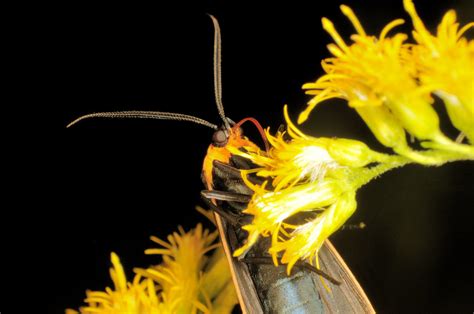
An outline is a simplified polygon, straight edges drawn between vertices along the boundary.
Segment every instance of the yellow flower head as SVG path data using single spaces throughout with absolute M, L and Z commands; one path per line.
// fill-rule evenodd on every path
M 303 88 L 308 89 L 307 93 L 315 96 L 309 103 L 308 108 L 299 115 L 298 123 L 304 122 L 314 107 L 322 101 L 331 98 L 342 98 L 347 100 L 350 106 L 356 108 L 362 117 L 383 144 L 392 147 L 403 141 L 404 133 L 399 130 L 403 127 L 416 136 L 423 139 L 438 136 L 438 117 L 430 105 L 432 101 L 428 90 L 419 87 L 415 79 L 416 69 L 403 61 L 401 57 L 405 52 L 404 42 L 407 38 L 406 34 L 398 33 L 391 37 L 387 36 L 390 30 L 404 22 L 400 19 L 394 20 L 386 26 L 378 37 L 367 35 L 356 16 L 350 8 L 343 5 L 340 10 L 351 20 L 358 34 L 351 36 L 353 44 L 347 45 L 338 33 L 330 20 L 323 18 L 322 23 L 325 30 L 333 37 L 335 44 L 330 44 L 328 48 L 334 57 L 323 60 L 322 64 L 325 74 L 314 83 L 305 84 Z M 374 110 L 383 111 L 385 106 L 398 118 L 399 122 L 392 118 L 385 121 L 390 129 L 394 129 L 391 133 L 397 132 L 397 138 L 392 135 L 388 138 L 382 134 L 377 134 L 388 131 L 376 129 L 371 118 L 364 114 L 366 107 L 383 107 Z M 424 120 L 422 124 L 413 118 L 414 112 L 419 120 L 422 116 Z M 388 112 L 383 112 L 379 118 L 385 118 Z
M 278 264 L 277 253 L 283 250 L 287 250 L 283 256 L 282 263 L 288 263 L 288 273 L 297 260 L 309 258 L 317 253 L 323 241 L 336 230 L 351 216 L 355 208 L 333 207 L 339 203 L 339 199 L 352 191 L 351 187 L 345 186 L 346 182 L 333 179 L 324 179 L 316 183 L 307 183 L 283 189 L 277 192 L 264 190 L 256 191 L 248 207 L 244 212 L 253 216 L 253 221 L 242 228 L 249 233 L 246 244 L 234 252 L 235 257 L 245 253 L 257 240 L 260 235 L 265 236 L 272 235 L 272 247 L 269 252 L 273 255 L 275 264 Z M 301 212 L 313 212 L 317 218 L 300 226 L 286 222 L 286 220 Z M 304 225 L 314 231 L 310 234 L 306 233 L 299 236 Z M 338 216 L 337 221 L 333 219 L 325 219 L 330 211 L 329 216 Z M 281 244 L 279 240 L 284 240 L 285 244 Z M 290 232 L 291 228 L 295 231 Z
M 474 142 L 474 40 L 469 41 L 463 36 L 466 31 L 474 26 L 474 22 L 468 23 L 460 29 L 456 19 L 456 12 L 451 10 L 446 13 L 438 27 L 436 35 L 432 35 L 426 28 L 417 13 L 412 0 L 404 0 L 404 5 L 406 10 L 412 18 L 414 29 L 413 36 L 418 45 L 412 45 L 411 55 L 416 66 L 421 83 L 444 100 L 451 120 L 455 127 L 466 133 L 471 142 Z
M 246 244 L 234 252 L 235 256 L 242 255 L 262 236 L 272 235 L 272 246 L 270 251 L 276 264 L 278 263 L 278 254 L 282 253 L 282 262 L 288 264 L 288 273 L 299 259 L 307 259 L 312 262 L 324 240 L 340 227 L 352 214 L 356 208 L 355 192 L 365 181 L 367 177 L 374 177 L 365 166 L 371 163 L 378 163 L 389 160 L 388 156 L 372 151 L 364 144 L 358 141 L 342 139 L 314 138 L 303 134 L 290 120 L 285 106 L 285 116 L 288 126 L 288 134 L 279 132 L 275 138 L 266 131 L 271 148 L 268 153 L 248 146 L 246 153 L 236 150 L 231 152 L 246 157 L 261 167 L 252 171 L 268 180 L 261 186 L 250 183 L 245 176 L 250 171 L 243 171 L 244 182 L 255 192 L 244 212 L 253 216 L 252 222 L 242 228 L 249 232 Z M 310 220 L 301 219 L 290 222 L 296 214 L 303 213 L 307 214 L 312 212 L 314 217 Z M 273 188 L 266 188 L 271 184 Z M 290 137 L 289 141 L 284 139 Z
M 331 98 L 342 98 L 347 100 L 352 107 L 375 106 L 381 106 L 389 98 L 396 98 L 407 91 L 411 91 L 416 87 L 416 83 L 413 79 L 414 69 L 406 68 L 401 62 L 400 57 L 403 43 L 408 37 L 404 34 L 399 33 L 391 38 L 387 36 L 388 32 L 396 26 L 404 22 L 400 19 L 394 20 L 383 29 L 379 37 L 367 35 L 356 16 L 349 7 L 342 5 L 341 10 L 352 22 L 358 34 L 350 36 L 354 44 L 348 45 L 339 34 L 330 20 L 326 18 L 322 19 L 323 28 L 331 35 L 336 44 L 329 44 L 328 48 L 333 56 L 322 61 L 322 66 L 326 74 L 321 77 L 314 83 L 305 84 L 303 88 L 308 90 L 307 94 L 316 96 L 309 103 L 308 108 L 299 115 L 298 123 L 304 122 L 312 110 L 318 103 Z
M 339 196 L 338 199 L 314 219 L 296 227 L 288 236 L 282 236 L 280 241 L 276 241 L 272 246 L 270 253 L 275 256 L 278 252 L 283 251 L 284 253 L 281 259 L 282 263 L 288 263 L 289 270 L 299 259 L 308 260 L 312 263 L 317 257 L 317 253 L 327 238 L 341 227 L 344 223 L 353 213 L 357 206 L 355 198 L 355 192 L 347 192 Z
M 237 299 L 224 253 L 220 246 L 209 258 L 206 253 L 218 247 L 220 244 L 213 244 L 218 235 L 217 231 L 210 233 L 199 224 L 196 228 L 186 233 L 180 226 L 179 231 L 168 236 L 168 243 L 156 237 L 150 238 L 163 247 L 145 250 L 145 254 L 160 254 L 163 258 L 163 262 L 159 265 L 145 269 L 135 268 L 136 275 L 132 283 L 127 282 L 123 268 L 117 256 L 112 252 L 112 261 L 113 267 L 110 272 L 115 289 L 106 288 L 106 292 L 87 292 L 86 301 L 89 305 L 80 309 L 81 313 L 127 313 L 134 314 L 163 313 L 208 313 L 212 312 L 229 313 L 237 303 Z
M 259 176 L 272 178 L 271 184 L 276 192 L 285 187 L 292 186 L 304 182 L 314 182 L 325 177 L 333 175 L 341 170 L 344 166 L 361 167 L 373 162 L 383 161 L 386 156 L 372 151 L 363 143 L 355 140 L 331 138 L 316 138 L 304 134 L 293 124 L 288 115 L 287 106 L 284 106 L 284 116 L 288 126 L 287 133 L 278 131 L 274 137 L 267 128 L 266 137 L 272 148 L 268 152 L 262 151 L 257 146 L 244 146 L 248 154 L 234 148 L 229 149 L 231 153 L 248 158 L 261 167 L 253 171 Z M 292 139 L 287 141 L 287 137 Z

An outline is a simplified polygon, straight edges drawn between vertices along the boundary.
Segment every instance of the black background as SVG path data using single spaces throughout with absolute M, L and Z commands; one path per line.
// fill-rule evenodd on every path
M 45 288 L 48 313 L 60 313 L 67 307 L 78 308 L 82 303 L 86 289 L 101 289 L 110 284 L 108 270 L 111 250 L 118 253 L 131 279 L 133 267 L 158 263 L 156 257 L 143 255 L 143 251 L 152 245 L 149 235 L 164 237 L 181 224 L 186 230 L 206 220 L 193 210 L 200 203 L 199 192 L 202 188 L 199 171 L 213 130 L 191 124 L 163 121 L 90 120 L 66 130 L 65 125 L 78 116 L 91 112 L 121 110 L 150 110 L 179 112 L 195 115 L 218 124 L 219 120 L 214 101 L 212 79 L 213 27 L 206 13 L 214 14 L 220 21 L 223 38 L 223 95 L 227 115 L 236 121 L 251 115 L 274 130 L 282 123 L 282 106 L 287 103 L 294 120 L 308 99 L 301 90 L 301 85 L 321 75 L 320 60 L 329 55 L 325 47 L 332 39 L 321 28 L 320 17 L 328 16 L 347 39 L 353 30 L 338 8 L 339 2 L 295 1 L 288 3 L 240 1 L 207 2 L 189 6 L 185 3 L 165 4 L 72 3 L 51 6 L 49 14 L 42 19 L 36 51 L 41 69 L 34 78 L 44 84 L 36 106 L 49 116 L 29 116 L 40 121 L 41 128 L 31 130 L 29 151 L 30 163 L 38 171 L 22 177 L 16 188 L 32 188 L 36 193 L 24 193 L 19 202 L 31 200 L 40 206 L 27 206 L 35 213 L 19 217 L 33 226 L 19 229 L 28 239 L 16 248 L 24 253 L 29 268 L 38 266 L 35 261 L 42 261 L 39 273 L 45 277 L 40 286 Z M 350 222 L 364 221 L 368 226 L 363 231 L 340 231 L 331 238 L 353 271 L 376 308 L 380 313 L 423 312 L 472 312 L 474 308 L 472 259 L 473 219 L 472 209 L 474 168 L 472 162 L 460 162 L 436 168 L 409 166 L 387 174 L 363 188 L 358 195 L 358 210 Z M 313 136 L 338 136 L 363 140 L 373 148 L 383 150 L 355 113 L 340 100 L 320 106 L 301 128 Z M 356 12 L 369 33 L 378 33 L 385 24 L 398 17 L 407 18 L 400 1 L 346 1 Z M 463 24 L 473 17 L 471 1 L 416 1 L 417 9 L 432 30 L 447 9 L 456 8 Z M 447 134 L 455 134 L 448 123 L 442 123 Z M 441 115 L 445 116 L 442 106 L 436 105 Z M 251 129 L 247 135 L 255 139 Z

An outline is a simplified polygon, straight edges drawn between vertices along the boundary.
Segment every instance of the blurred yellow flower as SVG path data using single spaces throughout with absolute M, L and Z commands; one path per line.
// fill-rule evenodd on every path
M 187 233 L 179 226 L 179 233 L 176 232 L 168 236 L 168 243 L 156 237 L 150 238 L 163 247 L 145 250 L 145 254 L 160 254 L 163 258 L 163 262 L 159 265 L 144 269 L 134 268 L 136 274 L 132 282 L 127 282 L 124 270 L 116 254 L 112 253 L 112 267 L 110 272 L 114 285 L 114 289 L 106 288 L 105 292 L 99 291 L 87 291 L 85 301 L 88 305 L 80 308 L 80 314 L 99 313 L 109 314 L 117 313 L 138 314 L 171 313 L 230 313 L 238 301 L 225 256 L 218 243 L 213 244 L 218 235 L 217 231 L 211 233 L 200 224 Z M 205 254 L 215 249 L 213 255 L 209 257 Z M 78 313 L 73 310 L 66 310 L 67 314 Z
M 110 275 L 114 285 L 114 290 L 108 287 L 104 291 L 87 291 L 85 301 L 88 305 L 80 308 L 80 313 L 85 314 L 101 313 L 102 314 L 129 313 L 148 313 L 152 314 L 165 313 L 173 313 L 176 304 L 172 302 L 161 302 L 157 295 L 158 288 L 151 279 L 142 280 L 141 275 L 135 275 L 133 282 L 127 282 L 126 275 L 118 257 L 115 253 L 111 253 L 112 268 L 110 268 Z M 68 309 L 65 314 L 79 313 L 78 312 Z

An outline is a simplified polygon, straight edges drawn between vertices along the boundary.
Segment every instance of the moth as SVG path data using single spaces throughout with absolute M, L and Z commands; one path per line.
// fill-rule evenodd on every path
M 375 313 L 373 307 L 357 281 L 330 241 L 326 241 L 319 252 L 320 270 L 303 261 L 296 265 L 289 276 L 286 272 L 286 265 L 274 266 L 268 251 L 270 244 L 270 238 L 261 238 L 244 256 L 236 258 L 232 254 L 234 250 L 241 246 L 246 236 L 245 232 L 241 227 L 250 221 L 251 217 L 242 213 L 254 193 L 245 184 L 241 176 L 241 170 L 248 170 L 256 167 L 250 160 L 231 154 L 228 147 L 242 149 L 246 146 L 257 145 L 243 135 L 242 124 L 249 121 L 257 127 L 268 150 L 264 130 L 254 118 L 246 118 L 237 123 L 226 117 L 222 100 L 221 69 L 221 41 L 220 28 L 217 19 L 210 14 L 214 27 L 214 83 L 215 99 L 222 124 L 219 126 L 197 117 L 178 113 L 149 111 L 126 111 L 93 113 L 82 116 L 71 122 L 68 128 L 82 120 L 92 118 L 139 118 L 187 121 L 206 126 L 214 130 L 211 143 L 203 162 L 202 178 L 205 188 L 201 193 L 202 198 L 214 212 L 216 222 L 243 313 Z M 262 180 L 254 174 L 247 178 L 257 184 Z M 305 217 L 293 217 L 297 220 Z

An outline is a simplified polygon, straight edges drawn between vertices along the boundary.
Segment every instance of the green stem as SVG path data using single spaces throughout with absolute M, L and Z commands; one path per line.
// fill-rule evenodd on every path
M 369 168 L 362 169 L 362 171 L 357 173 L 357 177 L 352 180 L 351 184 L 353 188 L 358 189 L 372 180 L 386 172 L 396 168 L 398 168 L 408 164 L 420 164 L 426 166 L 439 166 L 451 162 L 463 160 L 473 160 L 462 154 L 444 151 L 434 150 L 418 152 L 417 153 L 423 160 L 424 157 L 433 158 L 438 161 L 436 164 L 427 164 L 418 162 L 408 157 L 395 155 L 386 156 L 384 161 L 376 166 Z
M 358 173 L 357 178 L 352 182 L 354 189 L 358 189 L 372 180 L 386 172 L 395 168 L 401 167 L 405 165 L 414 162 L 402 156 L 393 156 L 389 162 L 382 163 L 374 167 L 370 168 L 363 169 L 363 173 Z
M 436 139 L 435 138 L 436 142 L 426 142 L 422 143 L 423 147 L 427 148 L 438 149 L 436 150 L 451 152 L 457 154 L 464 155 L 464 159 L 469 160 L 474 160 L 474 146 L 463 144 L 457 143 L 445 137 L 441 137 Z
M 427 154 L 424 153 L 424 152 L 412 150 L 410 147 L 404 145 L 402 146 L 394 147 L 394 151 L 398 154 L 404 156 L 414 162 L 420 164 L 430 166 L 436 165 L 440 165 L 444 163 L 444 160 L 438 157 Z

